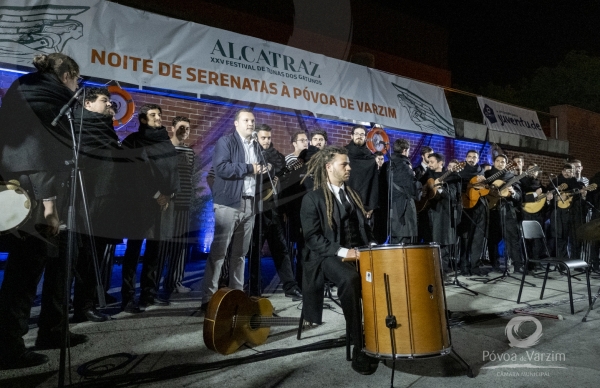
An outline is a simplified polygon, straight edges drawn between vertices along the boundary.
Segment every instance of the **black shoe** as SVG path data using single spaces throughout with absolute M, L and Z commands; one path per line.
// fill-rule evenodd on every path
M 525 271 L 524 266 L 516 266 L 515 265 L 513 273 L 514 271 L 514 273 L 518 273 L 523 274 Z
M 73 321 L 77 323 L 89 321 L 94 322 L 102 322 L 110 320 L 112 318 L 108 315 L 100 312 L 94 308 L 81 311 L 76 311 L 73 316 Z
M 302 293 L 300 291 L 297 287 L 295 287 L 284 294 L 287 297 L 291 297 L 292 299 L 292 301 L 301 301 L 303 297 Z
M 122 310 L 125 312 L 133 314 L 141 313 L 141 311 L 138 306 L 136 306 L 135 302 L 132 300 L 122 305 Z
M 488 276 L 488 271 L 486 271 L 481 268 L 472 268 L 471 271 L 472 275 L 475 276 Z
M 205 302 L 207 303 L 202 303 L 200 307 L 200 311 L 204 312 L 205 313 L 206 313 L 209 302 Z
M 62 344 L 62 339 L 60 335 L 61 334 L 41 335 L 38 332 L 38 336 L 35 343 L 36 350 L 57 349 L 61 348 Z M 69 335 L 69 342 L 68 340 L 69 347 L 73 347 L 88 342 L 88 337 L 82 334 L 78 334 L 70 332 Z
M 353 350 L 352 365 L 351 363 L 352 369 L 361 374 L 365 375 L 369 375 L 373 374 L 377 370 L 379 361 L 376 359 L 367 355 L 356 347 L 354 347 Z
M 146 308 L 150 306 L 170 306 L 170 301 L 159 298 L 151 298 L 153 299 L 149 299 L 142 301 L 140 301 L 140 307 L 142 308 Z
M 0 369 L 16 369 L 27 368 L 45 364 L 50 360 L 46 355 L 34 352 L 30 350 L 24 350 L 20 355 L 9 357 L 11 356 L 5 356 L 0 359 Z

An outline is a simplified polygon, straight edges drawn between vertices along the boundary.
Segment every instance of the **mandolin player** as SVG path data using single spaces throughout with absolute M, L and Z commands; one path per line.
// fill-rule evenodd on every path
M 553 200 L 557 201 L 556 216 L 551 215 L 550 219 L 551 223 L 551 228 L 557 238 L 557 248 L 556 257 L 564 259 L 569 257 L 568 245 L 571 244 L 571 258 L 579 258 L 580 251 L 579 244 L 576 239 L 575 228 L 578 224 L 578 219 L 577 215 L 581 212 L 580 198 L 584 184 L 580 182 L 573 176 L 574 168 L 572 164 L 567 163 L 563 165 L 561 174 L 552 180 L 555 186 L 563 184 L 567 186 L 560 198 L 557 197 Z
M 481 196 L 473 207 L 469 209 L 464 209 L 464 214 L 458 228 L 459 236 L 461 236 L 460 250 L 461 254 L 460 260 L 461 270 L 462 274 L 485 275 L 488 273 L 481 269 L 482 263 L 482 258 L 485 246 L 485 240 L 487 233 L 487 219 L 488 207 L 486 199 Z M 465 160 L 466 164 L 463 170 L 459 174 L 462 179 L 462 193 L 466 192 L 471 180 L 475 178 L 477 182 L 481 182 L 485 180 L 484 171 L 483 167 L 478 165 L 479 157 L 479 152 L 475 150 L 468 150 Z
M 505 249 L 506 267 L 508 267 L 510 257 L 514 266 L 514 272 L 523 272 L 523 267 L 519 243 L 519 232 L 517 215 L 516 210 L 521 206 L 521 190 L 519 182 L 515 182 L 513 185 L 508 187 L 509 196 L 500 199 L 497 206 L 490 210 L 489 215 L 490 219 L 489 226 L 489 242 L 488 247 L 490 260 L 494 271 L 505 272 L 500 267 L 498 251 L 498 245 L 502 239 L 504 241 Z M 486 178 L 505 170 L 508 160 L 506 155 L 500 154 L 495 157 L 493 166 L 491 170 L 485 172 Z M 505 183 L 514 178 L 514 174 L 510 171 L 506 171 L 496 179 Z

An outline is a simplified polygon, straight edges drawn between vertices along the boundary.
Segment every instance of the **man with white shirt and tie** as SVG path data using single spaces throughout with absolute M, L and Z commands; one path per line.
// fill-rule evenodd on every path
M 201 310 L 205 311 L 212 296 L 217 290 L 221 268 L 225 259 L 229 259 L 229 288 L 242 290 L 244 283 L 245 256 L 250 245 L 254 221 L 254 212 L 256 180 L 255 175 L 262 174 L 268 170 L 268 166 L 260 166 L 258 156 L 258 145 L 253 136 L 255 125 L 255 117 L 250 109 L 241 109 L 236 113 L 234 121 L 236 131 L 220 138 L 216 144 L 213 156 L 213 167 L 215 171 L 215 178 L 212 188 L 215 218 L 214 237 L 207 260 L 203 284 L 203 292 Z M 229 254 L 227 250 L 231 244 Z
M 377 368 L 378 361 L 362 352 L 363 344 L 362 317 L 360 305 L 361 291 L 361 281 L 353 263 L 343 262 L 343 259 L 356 259 L 359 255 L 357 247 L 366 245 L 374 239 L 371 231 L 366 222 L 366 212 L 357 193 L 345 185 L 350 176 L 350 162 L 346 148 L 331 146 L 323 148 L 309 160 L 307 175 L 313 176 L 314 188 L 303 197 L 301 212 L 301 220 L 305 243 L 303 255 L 303 293 L 304 297 L 303 312 L 305 321 L 320 324 L 322 320 L 322 310 L 324 279 L 331 281 L 338 287 L 338 294 L 353 346 L 352 368 L 362 374 L 373 374 Z

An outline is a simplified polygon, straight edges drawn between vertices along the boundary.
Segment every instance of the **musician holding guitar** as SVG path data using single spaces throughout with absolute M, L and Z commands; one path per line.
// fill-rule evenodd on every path
M 498 194 L 499 202 L 490 210 L 489 237 L 489 242 L 488 247 L 490 260 L 494 271 L 504 272 L 504 268 L 500 268 L 498 249 L 498 244 L 504 239 L 505 249 L 506 266 L 508 267 L 510 257 L 514 266 L 514 272 L 523 272 L 523 267 L 519 243 L 519 235 L 518 222 L 516 210 L 521 205 L 521 189 L 519 183 L 515 181 L 513 173 L 505 170 L 508 162 L 508 157 L 502 154 L 496 156 L 494 160 L 494 165 L 491 170 L 485 172 L 486 179 L 501 172 L 494 184 L 495 190 L 498 190 Z M 502 197 L 501 192 L 503 191 L 497 189 L 506 189 L 508 192 L 506 197 Z M 514 182 L 511 186 L 504 187 L 509 181 Z
M 458 228 L 459 236 L 461 237 L 460 251 L 461 255 L 460 259 L 461 271 L 463 274 L 486 275 L 487 273 L 480 268 L 482 264 L 481 260 L 485 246 L 485 241 L 487 233 L 487 217 L 488 209 L 487 202 L 484 197 L 479 197 L 470 202 L 470 207 L 465 206 L 464 213 Z M 475 150 L 468 150 L 465 160 L 466 164 L 463 170 L 459 174 L 462 179 L 462 189 L 463 197 L 466 197 L 467 193 L 472 187 L 472 182 L 480 183 L 485 181 L 484 170 L 478 163 L 479 159 L 479 152 Z
M 574 172 L 573 164 L 565 163 L 561 174 L 552 180 L 555 186 L 566 185 L 566 189 L 561 192 L 560 198 L 556 197 L 553 199 L 557 202 L 556 213 L 556 217 L 550 216 L 552 231 L 557 235 L 557 257 L 562 258 L 580 259 L 580 245 L 576 238 L 576 228 L 581 225 L 580 216 L 582 209 L 581 197 L 586 194 L 584 183 L 580 182 L 573 176 Z M 568 244 L 571 244 L 570 257 L 569 255 Z
M 445 161 L 444 156 L 438 153 L 430 153 L 428 160 L 428 170 L 423 177 L 427 180 L 424 187 L 428 187 L 428 184 L 432 183 L 434 192 L 429 200 L 426 209 L 419 213 L 419 226 L 421 231 L 420 235 L 426 243 L 435 242 L 440 245 L 443 271 L 445 275 L 450 272 L 449 260 L 450 256 L 449 246 L 456 243 L 456 210 L 460 201 L 460 178 L 456 172 L 460 170 L 464 163 L 457 164 L 453 170 L 443 171 Z

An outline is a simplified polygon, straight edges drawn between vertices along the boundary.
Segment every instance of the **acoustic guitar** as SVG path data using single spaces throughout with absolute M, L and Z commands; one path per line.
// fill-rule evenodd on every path
M 582 189 L 577 189 L 570 192 L 565 192 L 561 193 L 561 197 L 562 201 L 558 199 L 557 205 L 559 208 L 564 209 L 568 208 L 571 206 L 574 196 L 574 195 L 579 193 L 583 190 L 589 191 L 593 191 L 597 189 L 597 185 L 598 184 L 594 183 L 587 186 Z
M 246 343 L 255 346 L 265 343 L 268 337 L 271 326 L 298 325 L 299 317 L 294 318 L 288 317 L 273 317 L 273 308 L 271 303 L 267 298 L 248 297 L 243 291 L 226 288 L 221 288 L 213 295 L 207 308 L 204 320 L 203 336 L 206 346 L 210 349 L 224 355 L 228 355 L 233 353 Z
M 478 202 L 480 197 L 487 196 L 490 191 L 490 184 L 505 173 L 508 169 L 514 167 L 514 162 L 511 161 L 507 163 L 504 169 L 499 171 L 495 174 L 491 176 L 483 181 L 477 183 L 477 176 L 474 176 L 470 181 L 467 187 L 467 191 L 462 195 L 463 203 L 463 207 L 467 209 L 473 208 Z
M 542 170 L 537 166 L 533 166 L 521 174 L 516 176 L 512 178 L 507 182 L 501 180 L 497 180 L 492 183 L 490 192 L 487 197 L 489 204 L 489 209 L 493 209 L 497 204 L 501 198 L 507 198 L 510 194 L 509 188 L 515 183 L 519 181 L 525 177 L 532 174 L 537 171 Z
M 527 202 L 522 204 L 522 209 L 526 212 L 532 214 L 537 213 L 542 210 L 546 202 L 547 197 L 552 191 L 541 194 L 536 198 L 534 202 Z M 563 183 L 557 187 L 559 193 L 564 190 L 568 187 L 566 183 Z M 533 194 L 533 192 L 530 192 L 525 195 Z
M 298 159 L 289 165 L 284 167 L 277 173 L 275 175 L 272 179 L 275 186 L 277 185 L 279 178 L 283 177 L 294 171 L 299 170 L 297 169 L 301 168 L 304 164 L 303 160 Z M 270 183 L 267 182 L 266 184 L 263 183 L 264 188 L 261 195 L 264 201 L 266 201 L 272 197 L 273 193 L 273 189 Z
M 465 167 L 466 162 L 457 163 L 453 168 L 448 170 L 437 179 L 439 183 L 436 186 L 434 178 L 429 178 L 423 186 L 421 199 L 419 201 L 415 201 L 415 204 L 417 212 L 421 212 L 428 209 L 430 206 L 430 200 L 436 197 L 438 189 L 444 181 L 451 173 L 460 171 Z

